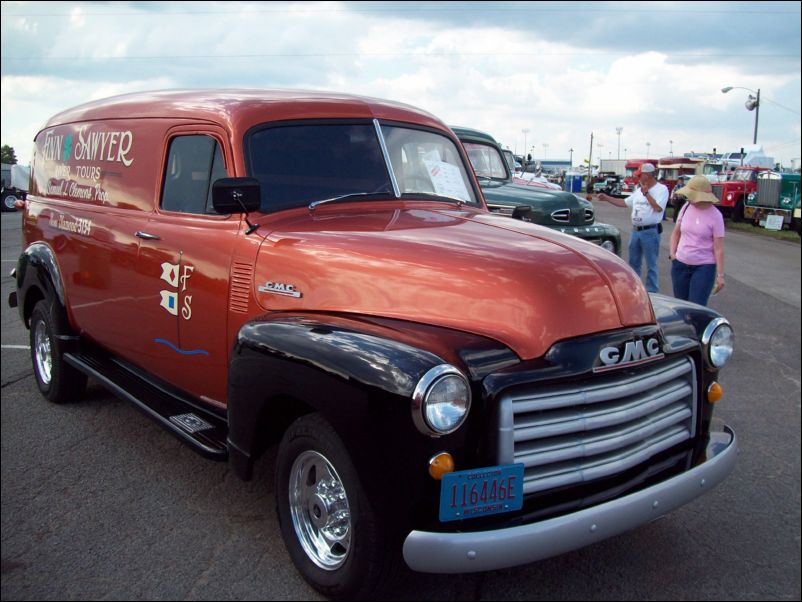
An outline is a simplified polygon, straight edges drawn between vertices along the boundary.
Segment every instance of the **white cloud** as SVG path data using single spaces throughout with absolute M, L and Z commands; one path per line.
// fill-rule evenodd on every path
M 734 148 L 751 142 L 754 114 L 745 110 L 746 91 L 719 92 L 724 85 L 741 85 L 762 91 L 762 95 L 793 109 L 789 111 L 764 102 L 761 108 L 759 141 L 786 160 L 799 155 L 800 70 L 799 3 L 767 3 L 765 16 L 754 10 L 740 12 L 729 3 L 651 4 L 634 19 L 614 3 L 604 3 L 580 18 L 564 4 L 516 3 L 521 12 L 494 12 L 495 3 L 444 5 L 381 3 L 69 3 L 18 3 L 2 3 L 3 145 L 28 146 L 37 126 L 51 115 L 80 102 L 129 91 L 173 87 L 292 87 L 340 91 L 387 98 L 418 106 L 451 123 L 482 129 L 522 153 L 524 128 L 530 129 L 526 144 L 540 157 L 548 143 L 548 158 L 586 155 L 591 131 L 603 146 L 593 154 L 616 156 L 618 141 L 614 128 L 622 126 L 621 147 L 630 156 L 644 154 L 649 141 L 652 156 L 676 152 Z M 757 22 L 773 34 L 743 38 L 743 27 Z M 37 11 L 62 16 L 36 17 Z

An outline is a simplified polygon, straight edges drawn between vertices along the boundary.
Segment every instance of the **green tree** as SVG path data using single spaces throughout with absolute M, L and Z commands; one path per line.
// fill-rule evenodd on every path
M 8 145 L 3 145 L 0 148 L 0 155 L 2 159 L 2 163 L 7 164 L 17 164 L 18 160 L 15 153 L 14 148 Z

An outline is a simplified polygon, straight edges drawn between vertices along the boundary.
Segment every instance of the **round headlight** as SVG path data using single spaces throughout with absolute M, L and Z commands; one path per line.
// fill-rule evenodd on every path
M 710 365 L 718 369 L 725 365 L 733 354 L 734 335 L 733 330 L 726 319 L 722 318 L 717 318 L 710 323 L 704 332 L 702 342 L 706 349 L 706 355 Z
M 420 431 L 426 434 L 438 436 L 453 432 L 461 426 L 467 416 L 471 401 L 471 396 L 469 383 L 462 373 L 455 367 L 447 364 L 443 364 L 428 371 L 419 381 L 413 394 L 413 420 Z
M 601 244 L 602 248 L 614 253 L 616 252 L 616 248 L 615 243 L 611 240 L 607 239 L 609 240 L 604 240 Z
M 731 201 L 733 199 L 733 195 L 732 193 L 728 193 L 726 198 L 727 198 L 728 201 Z

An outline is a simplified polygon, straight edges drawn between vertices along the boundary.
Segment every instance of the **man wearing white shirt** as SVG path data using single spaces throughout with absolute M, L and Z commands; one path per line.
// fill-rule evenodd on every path
M 643 256 L 645 256 L 647 266 L 646 289 L 650 292 L 659 292 L 658 264 L 661 224 L 669 196 L 668 188 L 655 179 L 655 165 L 646 162 L 638 172 L 640 187 L 626 199 L 620 199 L 601 193 L 598 198 L 620 207 L 627 207 L 631 208 L 632 233 L 629 246 L 629 264 L 640 277 Z

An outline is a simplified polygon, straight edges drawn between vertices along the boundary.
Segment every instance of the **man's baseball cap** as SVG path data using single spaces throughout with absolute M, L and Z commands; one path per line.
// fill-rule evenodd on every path
M 655 167 L 654 165 L 650 163 L 645 163 L 647 164 L 643 164 L 636 172 L 636 175 L 640 175 L 643 173 L 651 173 L 655 172 Z

